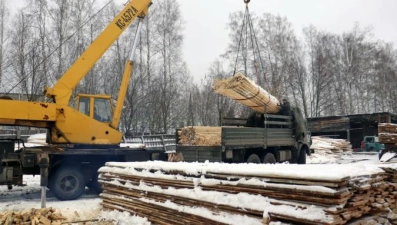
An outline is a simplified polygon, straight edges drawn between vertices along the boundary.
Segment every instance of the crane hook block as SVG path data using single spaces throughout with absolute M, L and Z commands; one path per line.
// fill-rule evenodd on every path
M 246 4 L 250 2 L 250 0 L 244 0 L 244 4 L 245 2 Z

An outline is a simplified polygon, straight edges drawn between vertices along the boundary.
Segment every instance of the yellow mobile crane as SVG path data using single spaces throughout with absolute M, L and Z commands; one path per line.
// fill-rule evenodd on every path
M 133 57 L 142 25 L 141 21 L 147 14 L 152 0 L 132 0 L 123 9 L 103 31 L 69 68 L 53 87 L 46 88 L 45 95 L 50 102 L 32 102 L 0 99 L 0 125 L 23 126 L 47 128 L 47 140 L 48 146 L 29 148 L 24 148 L 19 152 L 14 152 L 14 143 L 9 140 L 0 140 L 0 158 L 2 162 L 0 166 L 0 184 L 6 184 L 10 189 L 13 185 L 22 185 L 22 174 L 41 174 L 42 195 L 45 194 L 45 186 L 49 187 L 52 192 L 58 199 L 65 200 L 75 199 L 81 196 L 86 186 L 100 191 L 100 187 L 97 181 L 97 169 L 107 161 L 145 161 L 151 159 L 152 152 L 145 151 L 145 149 L 136 150 L 119 148 L 122 138 L 122 134 L 118 129 L 122 110 L 133 65 Z M 109 47 L 136 18 L 140 20 L 129 60 L 125 63 L 125 70 L 115 108 L 109 95 L 98 95 L 78 94 L 73 104 L 69 106 L 70 99 L 77 84 L 86 76 L 88 72 Z

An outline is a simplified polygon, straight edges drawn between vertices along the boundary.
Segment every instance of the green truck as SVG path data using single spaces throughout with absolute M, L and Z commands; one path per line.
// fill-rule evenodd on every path
M 264 114 L 263 127 L 245 127 L 247 119 L 237 118 L 226 118 L 222 120 L 221 135 L 221 146 L 200 146 L 176 144 L 176 153 L 182 153 L 184 161 L 191 162 L 202 162 L 206 161 L 213 162 L 242 163 L 269 163 L 286 162 L 302 164 L 306 164 L 306 155 L 310 155 L 311 135 L 307 127 L 307 123 L 299 108 L 291 107 L 291 116 L 275 114 Z
M 368 152 L 378 152 L 383 149 L 385 148 L 385 146 L 384 144 L 379 142 L 379 140 L 377 136 L 365 136 L 363 141 L 361 143 L 361 151 Z

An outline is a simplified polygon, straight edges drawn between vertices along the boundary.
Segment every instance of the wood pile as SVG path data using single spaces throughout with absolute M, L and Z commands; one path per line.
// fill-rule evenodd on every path
M 318 136 L 312 136 L 312 142 L 311 149 L 314 149 L 316 154 L 317 153 L 334 154 L 345 153 L 349 153 L 353 151 L 352 146 L 350 142 L 344 139 L 335 139 L 326 137 Z
M 185 127 L 178 131 L 178 135 L 179 141 L 178 143 L 188 145 L 209 146 L 220 146 L 221 144 L 221 127 L 199 126 L 188 126 L 190 127 Z
M 335 131 L 338 131 L 350 129 L 349 128 L 350 123 L 349 118 L 345 117 L 341 117 L 343 118 L 328 119 L 330 118 L 313 118 L 309 120 L 308 121 L 308 126 L 309 130 L 313 133 L 314 132 Z
M 33 225 L 37 224 L 48 225 L 60 225 L 67 219 L 58 212 L 52 208 L 44 208 L 42 209 L 29 209 L 16 212 L 11 211 L 3 213 L 0 213 L 0 224 L 12 225 L 13 224 L 26 224 Z
M 387 123 L 380 123 L 378 126 L 378 133 L 397 133 L 397 124 Z
M 378 134 L 379 142 L 386 144 L 392 144 L 396 145 L 397 143 L 397 124 L 387 123 L 380 123 L 378 126 Z
M 273 96 L 252 81 L 241 73 L 238 73 L 233 76 L 229 78 L 222 80 L 218 80 L 214 81 L 213 88 L 215 92 L 230 98 L 237 101 L 246 106 L 260 113 L 278 113 L 280 109 L 279 104 L 280 104 L 276 97 Z
M 191 163 L 147 162 L 114 163 L 108 163 L 100 169 L 99 181 L 103 186 L 104 191 L 101 196 L 104 209 L 126 211 L 146 218 L 155 224 L 241 224 L 243 220 L 247 224 L 267 224 L 272 221 L 284 221 L 302 224 L 344 224 L 365 216 L 371 216 L 384 215 L 397 207 L 397 164 L 383 165 L 383 167 L 358 165 L 308 165 L 276 164 L 272 165 L 254 164 Z M 392 218 L 388 222 L 395 222 Z

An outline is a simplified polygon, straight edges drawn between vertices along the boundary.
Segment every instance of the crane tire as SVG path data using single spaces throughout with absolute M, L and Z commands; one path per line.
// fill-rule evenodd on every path
M 73 200 L 79 198 L 83 193 L 85 189 L 85 185 L 84 178 L 83 174 L 80 172 L 79 167 L 66 166 L 58 169 L 54 173 L 49 181 L 50 190 L 58 200 Z

